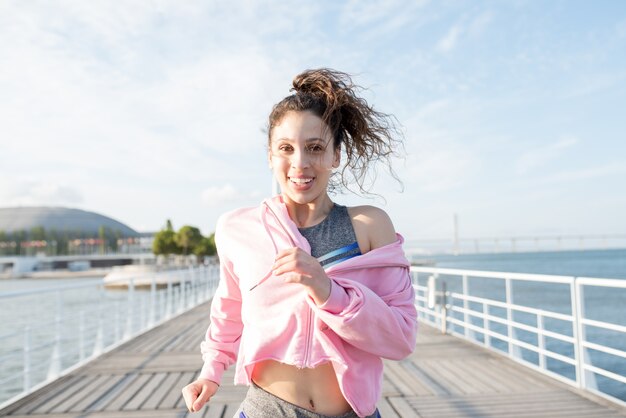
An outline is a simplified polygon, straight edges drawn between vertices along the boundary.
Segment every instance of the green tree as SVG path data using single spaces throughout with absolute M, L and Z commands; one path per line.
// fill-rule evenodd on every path
M 39 241 L 40 240 L 46 240 L 47 238 L 45 228 L 41 226 L 36 226 L 31 229 L 30 234 L 30 239 Z
M 22 242 L 26 241 L 26 237 L 27 235 L 25 230 L 18 230 L 20 231 L 16 231 L 13 233 L 13 237 L 17 244 L 15 252 L 15 255 L 23 255 L 22 252 Z
M 216 248 L 214 238 L 214 234 L 212 234 L 208 237 L 203 237 L 199 244 L 194 248 L 193 253 L 201 259 L 207 256 L 212 256 L 216 254 Z
M 106 238 L 107 233 L 106 235 L 105 227 L 101 225 L 98 229 L 98 236 L 100 240 L 100 254 L 104 254 L 105 252 Z
M 172 227 L 171 221 L 168 219 L 166 224 L 166 228 L 160 231 L 155 235 L 153 243 L 153 254 L 158 255 L 179 254 L 181 251 L 176 243 L 175 238 L 176 233 L 174 231 Z
M 194 252 L 195 247 L 199 245 L 203 238 L 203 237 L 199 229 L 193 226 L 185 225 L 179 229 L 179 231 L 175 235 L 174 239 L 176 243 L 182 250 L 182 254 L 187 255 Z
M 116 253 L 118 250 L 118 242 L 122 235 L 121 231 L 116 229 L 111 235 L 108 240 L 108 243 L 112 251 L 112 252 Z

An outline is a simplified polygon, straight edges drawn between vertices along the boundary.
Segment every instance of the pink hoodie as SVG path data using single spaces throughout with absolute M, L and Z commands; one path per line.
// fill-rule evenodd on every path
M 331 280 L 331 293 L 327 301 L 319 306 L 310 298 L 302 285 L 285 282 L 270 273 L 277 251 L 296 246 L 310 253 L 310 246 L 288 214 L 287 209 L 279 196 L 265 201 L 260 207 L 239 209 L 223 215 L 218 222 L 215 235 L 220 259 L 221 279 L 211 306 L 211 322 L 201 347 L 204 363 L 199 377 L 220 383 L 224 370 L 236 361 L 235 384 L 250 384 L 254 363 L 271 359 L 301 368 L 317 366 L 325 362 L 332 362 L 343 396 L 360 417 L 374 413 L 381 391 L 383 364 L 381 358 L 399 360 L 409 355 L 414 350 L 417 327 L 414 293 L 409 274 L 409 266 L 402 249 L 403 238 L 399 235 L 396 242 L 329 267 L 325 272 Z

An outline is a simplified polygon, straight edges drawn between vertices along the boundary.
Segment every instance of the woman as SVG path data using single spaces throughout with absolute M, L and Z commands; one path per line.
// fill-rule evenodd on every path
M 402 252 L 402 237 L 396 234 L 389 218 L 383 210 L 369 206 L 345 207 L 333 203 L 328 194 L 329 188 L 348 185 L 347 174 L 351 174 L 362 192 L 369 164 L 379 159 L 388 160 L 397 141 L 393 121 L 389 116 L 375 111 L 356 94 L 356 88 L 347 74 L 327 69 L 307 70 L 294 78 L 293 93 L 274 106 L 269 118 L 268 134 L 269 164 L 281 188 L 281 194 L 265 201 L 258 207 L 238 209 L 219 218 L 215 234 L 220 260 L 220 282 L 211 306 L 211 322 L 201 347 L 204 363 L 199 379 L 184 388 L 183 393 L 189 411 L 198 411 L 216 392 L 225 369 L 236 362 L 235 383 L 251 385 L 237 416 L 250 418 L 271 417 L 379 417 L 376 405 L 381 393 L 383 358 L 402 359 L 411 353 L 415 345 L 416 313 L 408 263 Z M 346 160 L 341 171 L 342 150 Z

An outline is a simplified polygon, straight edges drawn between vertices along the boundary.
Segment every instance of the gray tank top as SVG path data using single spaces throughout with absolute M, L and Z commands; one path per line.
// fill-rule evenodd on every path
M 361 254 L 351 220 L 346 207 L 335 203 L 330 212 L 322 222 L 314 226 L 303 228 L 298 228 L 300 232 L 307 240 L 311 247 L 311 253 L 313 257 L 316 257 L 322 266 L 328 267 Z

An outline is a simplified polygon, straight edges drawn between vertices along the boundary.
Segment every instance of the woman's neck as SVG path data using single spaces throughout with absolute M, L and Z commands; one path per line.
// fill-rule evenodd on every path
M 297 227 L 302 228 L 315 225 L 323 220 L 330 212 L 334 204 L 327 194 L 324 195 L 311 202 L 303 204 L 292 201 L 283 196 L 283 200 L 286 206 L 291 219 L 296 223 Z

